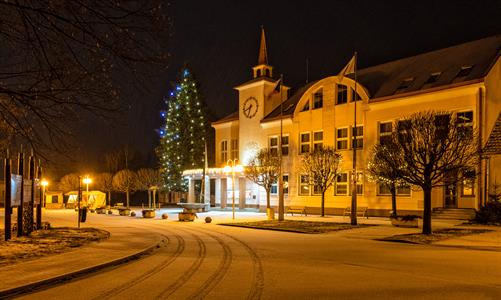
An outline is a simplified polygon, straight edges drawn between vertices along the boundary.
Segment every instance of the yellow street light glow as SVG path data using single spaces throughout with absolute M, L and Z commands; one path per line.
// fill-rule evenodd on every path
M 87 176 L 88 177 L 83 178 L 83 183 L 88 185 L 89 184 L 93 183 L 92 182 L 92 179 L 91 178 Z
M 41 184 L 44 188 L 45 187 L 49 185 L 49 183 L 46 179 L 42 179 Z
M 232 171 L 232 167 L 227 165 L 223 168 L 223 172 L 226 173 L 230 173 Z
M 235 168 L 235 172 L 241 173 L 241 171 L 242 173 L 244 169 L 242 165 L 236 165 Z

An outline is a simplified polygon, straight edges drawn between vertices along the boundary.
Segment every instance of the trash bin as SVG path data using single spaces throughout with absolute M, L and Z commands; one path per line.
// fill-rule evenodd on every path
M 80 222 L 84 223 L 86 221 L 87 211 L 87 207 L 84 207 L 80 209 Z

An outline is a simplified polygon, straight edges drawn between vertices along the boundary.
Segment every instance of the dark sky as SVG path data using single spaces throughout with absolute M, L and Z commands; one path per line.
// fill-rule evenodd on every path
M 171 61 L 163 77 L 152 79 L 152 93 L 135 92 L 124 97 L 130 104 L 129 114 L 114 126 L 88 130 L 82 135 L 80 147 L 90 149 L 80 160 L 79 165 L 85 164 L 87 169 L 98 168 L 103 153 L 119 148 L 126 144 L 140 152 L 142 164 L 154 164 L 154 148 L 159 140 L 156 130 L 161 124 L 159 110 L 164 107 L 163 100 L 182 65 L 188 63 L 201 84 L 203 93 L 210 109 L 217 118 L 236 110 L 238 99 L 233 87 L 251 78 L 251 68 L 257 61 L 260 26 L 265 26 L 269 61 L 275 68 L 274 75 L 284 74 L 284 83 L 296 89 L 306 81 L 305 60 L 309 60 L 309 81 L 338 73 L 351 57 L 354 51 L 358 51 L 359 68 L 376 64 L 501 33 L 501 1 L 276 1 L 209 1 L 177 0 L 170 3 L 169 13 L 172 20 L 172 38 L 170 45 Z

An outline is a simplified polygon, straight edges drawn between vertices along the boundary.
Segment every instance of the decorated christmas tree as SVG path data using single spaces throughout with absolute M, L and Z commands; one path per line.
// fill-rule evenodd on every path
M 205 144 L 208 130 L 207 127 L 206 109 L 200 94 L 198 84 L 189 68 L 185 67 L 181 70 L 173 91 L 169 95 L 166 101 L 167 110 L 161 113 L 165 118 L 165 124 L 160 130 L 160 144 L 156 151 L 159 158 L 162 176 L 165 184 L 166 191 L 186 191 L 187 187 L 182 177 L 182 172 L 187 169 L 203 168 L 205 160 Z

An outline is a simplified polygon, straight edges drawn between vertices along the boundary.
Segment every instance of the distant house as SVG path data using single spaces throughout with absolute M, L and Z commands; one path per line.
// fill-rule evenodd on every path
M 46 191 L 45 194 L 45 207 L 48 209 L 61 209 L 65 207 L 63 192 L 61 191 Z

